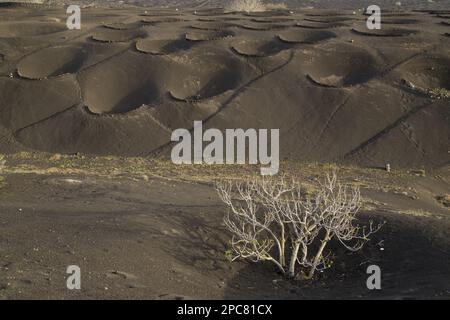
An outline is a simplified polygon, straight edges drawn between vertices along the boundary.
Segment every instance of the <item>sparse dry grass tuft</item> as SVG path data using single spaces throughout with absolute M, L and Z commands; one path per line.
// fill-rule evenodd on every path
M 0 173 L 2 172 L 6 164 L 6 161 L 4 155 L 1 155 L 0 153 Z
M 446 195 L 437 196 L 436 199 L 437 201 L 445 207 L 450 208 L 450 194 L 446 194 Z
M 5 178 L 2 176 L 1 175 L 3 172 L 6 165 L 6 161 L 4 155 L 1 155 L 0 153 L 0 189 L 4 184 L 5 182 Z

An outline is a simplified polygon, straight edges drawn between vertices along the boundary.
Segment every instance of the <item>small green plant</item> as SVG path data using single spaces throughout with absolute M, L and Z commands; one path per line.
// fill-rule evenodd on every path
M 437 196 L 436 198 L 438 202 L 439 202 L 444 206 L 448 208 L 450 208 L 450 194 L 446 194 L 446 195 Z
M 298 181 L 273 178 L 258 178 L 241 182 L 217 182 L 216 188 L 222 201 L 228 206 L 229 212 L 224 219 L 225 226 L 232 233 L 231 248 L 226 252 L 226 256 L 229 260 L 246 259 L 254 262 L 269 261 L 275 264 L 281 273 L 289 277 L 294 277 L 300 274 L 305 279 L 312 279 L 315 272 L 331 267 L 333 261 L 324 253 L 328 243 L 332 240 L 338 241 L 347 249 L 354 252 L 361 250 L 364 244 L 368 241 L 370 236 L 381 228 L 381 224 L 375 225 L 371 222 L 366 226 L 358 225 L 357 220 L 357 214 L 361 208 L 362 202 L 359 187 L 342 184 L 334 172 L 318 183 L 317 190 L 314 194 L 306 194 Z M 299 272 L 295 271 L 297 266 L 302 268 Z

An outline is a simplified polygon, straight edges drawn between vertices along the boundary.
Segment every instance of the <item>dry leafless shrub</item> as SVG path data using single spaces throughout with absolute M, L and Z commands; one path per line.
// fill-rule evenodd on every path
M 4 179 L 5 180 L 3 176 L 1 176 L 1 175 L 3 172 L 6 166 L 6 161 L 4 155 L 0 154 L 0 155 L 0 186 L 1 188 L 4 183 Z
M 270 261 L 275 264 L 282 273 L 290 277 L 296 276 L 296 266 L 299 265 L 308 271 L 304 278 L 311 279 L 316 271 L 326 269 L 329 265 L 324 254 L 326 246 L 332 239 L 336 239 L 346 248 L 352 251 L 360 250 L 371 234 L 378 231 L 382 225 L 374 225 L 371 220 L 368 226 L 360 227 L 356 222 L 356 215 L 361 207 L 361 197 L 359 188 L 346 186 L 338 181 L 336 173 L 331 173 L 318 186 L 318 191 L 310 195 L 303 192 L 299 182 L 293 179 L 264 177 L 244 182 L 220 182 L 216 184 L 216 188 L 222 201 L 230 208 L 229 213 L 224 219 L 225 226 L 233 235 L 231 242 L 231 260 L 248 259 L 255 262 L 262 261 Z
M 227 11 L 234 12 L 261 12 L 266 10 L 266 8 L 264 4 L 261 0 L 234 0 L 230 1 L 226 8 Z

